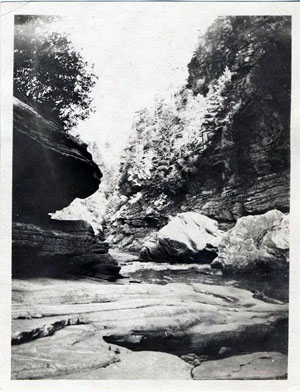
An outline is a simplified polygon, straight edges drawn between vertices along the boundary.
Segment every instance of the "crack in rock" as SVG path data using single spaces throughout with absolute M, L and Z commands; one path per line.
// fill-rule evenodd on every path
M 26 343 L 31 341 L 37 339 L 53 335 L 57 331 L 71 325 L 78 325 L 87 324 L 86 322 L 82 322 L 78 317 L 74 318 L 63 319 L 55 322 L 49 325 L 44 325 L 40 327 L 28 331 L 17 332 L 12 335 L 11 345 L 16 345 Z

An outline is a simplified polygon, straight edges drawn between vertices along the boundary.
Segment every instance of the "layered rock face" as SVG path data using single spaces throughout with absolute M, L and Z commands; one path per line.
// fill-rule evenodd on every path
M 15 98 L 14 103 L 13 168 L 13 225 L 12 229 L 13 245 L 12 251 L 13 261 L 13 275 L 30 276 L 38 274 L 57 275 L 62 273 L 73 272 L 111 278 L 118 276 L 119 268 L 108 253 L 108 245 L 95 236 L 92 228 L 88 223 L 81 221 L 61 221 L 51 220 L 48 214 L 66 206 L 77 197 L 84 198 L 95 192 L 98 188 L 102 174 L 84 145 L 62 131 L 57 124 L 42 117 L 34 109 Z
M 290 17 L 255 17 L 239 16 L 218 18 L 208 31 L 189 65 L 189 86 L 195 94 L 207 94 L 210 87 L 222 74 L 224 67 L 228 67 L 233 72 L 231 82 L 225 90 L 226 104 L 216 116 L 211 113 L 206 117 L 205 127 L 212 132 L 213 146 L 201 158 L 200 167 L 204 175 L 201 179 L 202 189 L 206 188 L 205 182 L 213 178 L 218 189 L 211 196 L 209 201 L 205 200 L 201 187 L 199 197 L 195 204 L 206 214 L 214 216 L 220 220 L 234 220 L 242 215 L 262 213 L 274 208 L 284 211 L 289 210 L 290 104 L 291 57 Z M 272 72 L 269 71 L 272 63 Z
M 273 210 L 259 216 L 247 216 L 239 218 L 235 226 L 230 230 L 224 234 L 219 245 L 218 256 L 211 265 L 216 268 L 221 268 L 226 272 L 241 273 L 260 270 L 269 272 L 273 270 L 287 270 L 289 258 L 289 217 L 277 210 Z
M 13 259 L 13 276 L 32 276 L 37 275 L 56 276 L 60 276 L 68 274 L 89 275 L 101 278 L 117 278 L 120 268 L 118 265 L 108 253 L 108 244 L 95 236 L 92 228 L 86 221 L 67 221 L 49 220 L 49 222 L 41 227 L 33 224 L 13 223 L 12 245 Z
M 147 261 L 152 260 L 156 261 L 185 262 L 198 262 L 206 263 L 211 261 L 216 257 L 218 248 L 222 233 L 218 228 L 218 222 L 196 212 L 180 213 L 158 232 L 156 240 L 145 245 L 142 249 L 140 255 L 141 259 Z
M 122 173 L 119 184 L 119 193 L 127 199 L 115 207 L 116 214 L 112 216 L 112 221 L 118 223 L 111 231 L 116 245 L 131 250 L 140 250 L 143 237 L 162 228 L 168 216 L 175 215 L 180 211 L 196 211 L 218 221 L 224 229 L 232 228 L 237 219 L 245 215 L 262 214 L 273 208 L 285 213 L 289 211 L 290 125 L 291 42 L 291 17 L 279 16 L 230 16 L 218 18 L 204 36 L 189 65 L 189 75 L 187 87 L 175 95 L 172 104 L 158 103 L 154 113 L 144 110 L 134 125 L 136 133 L 124 154 L 122 165 Z M 148 214 L 157 216 L 155 222 L 147 223 Z M 135 226 L 137 220 L 142 223 Z

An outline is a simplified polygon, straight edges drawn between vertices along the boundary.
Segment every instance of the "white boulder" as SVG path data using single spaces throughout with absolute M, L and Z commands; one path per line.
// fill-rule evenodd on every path
M 238 219 L 236 225 L 223 236 L 219 246 L 218 257 L 213 261 L 212 266 L 217 268 L 221 268 L 225 271 L 232 272 L 244 272 L 256 270 L 266 271 L 268 272 L 273 269 L 280 269 L 284 268 L 288 265 L 289 257 L 289 217 L 278 210 L 272 210 L 262 215 L 246 216 Z
M 155 239 L 147 242 L 141 251 L 140 256 L 142 260 L 147 260 L 177 262 L 211 262 L 217 254 L 217 251 L 223 232 L 218 229 L 218 222 L 203 215 L 197 212 L 186 212 L 178 214 L 170 220 L 168 224 L 161 229 L 157 234 Z

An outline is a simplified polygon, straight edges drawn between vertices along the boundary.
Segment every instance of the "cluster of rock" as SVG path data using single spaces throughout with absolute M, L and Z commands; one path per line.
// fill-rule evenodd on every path
M 141 197 L 137 197 L 131 203 L 127 197 L 122 196 L 114 208 L 116 210 L 113 215 L 109 220 L 108 224 L 109 228 L 107 240 L 112 243 L 114 247 L 131 252 L 138 253 L 141 249 L 145 241 L 145 238 L 147 238 L 168 223 L 168 217 L 158 212 L 156 209 L 150 208 L 146 211 L 144 211 L 145 205 L 147 205 L 147 199 L 146 201 L 143 194 Z
M 254 272 L 267 273 L 280 270 L 286 271 L 289 263 L 289 223 L 288 216 L 277 210 L 272 210 L 264 214 L 255 216 L 249 215 L 238 219 L 236 225 L 227 232 L 220 231 L 217 222 L 196 212 L 180 213 L 156 234 L 156 238 L 145 243 L 140 253 L 140 258 L 145 261 L 197 263 L 211 263 L 211 268 L 220 268 L 226 273 L 237 273 Z
M 95 192 L 98 188 L 102 174 L 84 145 L 62 131 L 57 124 L 42 117 L 33 108 L 15 98 L 14 102 L 13 155 L 13 214 L 12 237 L 12 262 L 13 276 L 50 275 L 59 275 L 63 273 L 76 273 L 87 274 L 111 279 L 119 276 L 120 268 L 108 253 L 108 244 L 102 241 L 101 236 L 95 236 L 92 227 L 85 221 L 65 221 L 51 220 L 48 214 L 67 206 L 75 197 L 84 198 Z

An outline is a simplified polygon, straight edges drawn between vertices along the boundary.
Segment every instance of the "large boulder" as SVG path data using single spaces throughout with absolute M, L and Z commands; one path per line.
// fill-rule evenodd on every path
M 236 273 L 252 271 L 257 271 L 270 272 L 271 270 L 284 269 L 288 266 L 289 256 L 289 220 L 288 216 L 277 210 L 272 210 L 262 215 L 246 216 L 238 219 L 236 225 L 223 236 L 219 246 L 218 257 L 213 261 L 212 266 L 217 268 L 221 268 L 226 272 L 232 272 Z
M 146 243 L 142 249 L 140 254 L 140 258 L 146 261 L 150 260 L 176 262 L 210 262 L 215 258 L 222 233 L 219 229 L 216 221 L 209 218 L 196 212 L 188 212 L 178 214 L 165 226 L 158 232 L 156 240 Z

